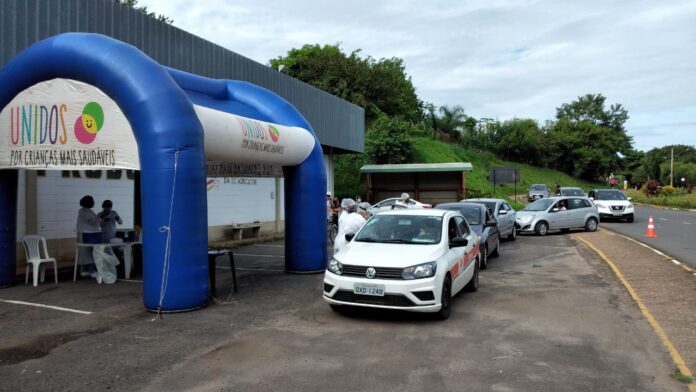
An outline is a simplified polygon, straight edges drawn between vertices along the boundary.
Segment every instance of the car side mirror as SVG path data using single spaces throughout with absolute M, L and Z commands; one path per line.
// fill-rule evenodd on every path
M 594 201 L 594 197 L 589 197 L 589 200 Z
M 347 242 L 353 241 L 352 240 L 355 236 L 357 234 L 353 233 L 351 234 L 347 234 L 346 233 L 345 238 Z
M 459 247 L 463 247 L 468 245 L 468 239 L 464 237 L 454 237 L 450 242 L 450 248 Z
M 500 210 L 498 213 L 498 215 L 505 215 L 507 214 L 507 210 Z
M 554 208 L 550 211 L 553 212 L 557 212 L 561 209 L 557 208 Z
M 631 197 L 627 197 L 627 200 L 630 201 L 633 199 Z

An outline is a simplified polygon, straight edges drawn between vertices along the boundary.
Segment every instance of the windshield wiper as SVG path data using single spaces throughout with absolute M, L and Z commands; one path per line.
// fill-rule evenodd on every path
M 355 239 L 355 241 L 360 242 L 381 242 L 379 239 L 371 237 L 363 237 L 365 238 L 361 238 Z

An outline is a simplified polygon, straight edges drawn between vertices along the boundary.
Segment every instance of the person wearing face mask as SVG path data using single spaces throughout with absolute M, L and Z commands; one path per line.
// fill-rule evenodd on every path
M 115 238 L 116 234 L 116 225 L 123 223 L 122 219 L 116 211 L 111 208 L 113 208 L 113 204 L 111 200 L 105 200 L 102 204 L 103 209 L 98 215 L 100 222 L 101 229 L 102 233 L 102 239 L 104 243 L 108 243 L 112 238 Z
M 78 242 L 82 242 L 84 233 L 98 233 L 101 231 L 99 218 L 92 209 L 96 205 L 92 196 L 87 195 L 79 200 L 80 208 L 78 214 L 76 227 L 77 227 Z M 97 273 L 93 257 L 92 249 L 88 247 L 81 247 L 78 249 L 79 255 L 80 268 L 82 277 L 96 277 Z
M 334 254 L 338 253 L 347 243 L 345 236 L 347 234 L 356 234 L 366 222 L 365 215 L 368 210 L 359 207 L 353 199 L 348 198 L 343 200 L 342 204 L 344 208 L 344 214 L 340 221 L 338 233 L 334 242 Z

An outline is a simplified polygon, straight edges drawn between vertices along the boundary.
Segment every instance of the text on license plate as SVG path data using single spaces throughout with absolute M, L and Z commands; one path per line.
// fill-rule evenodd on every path
M 613 215 L 616 216 L 621 216 L 622 214 L 622 212 L 620 211 L 613 211 Z
M 385 296 L 385 290 L 384 285 L 378 284 L 374 284 L 356 283 L 354 286 L 354 294 L 362 295 L 377 296 Z

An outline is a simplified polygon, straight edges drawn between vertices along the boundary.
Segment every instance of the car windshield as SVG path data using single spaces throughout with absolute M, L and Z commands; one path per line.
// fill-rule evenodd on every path
M 555 201 L 551 199 L 540 199 L 530 204 L 522 210 L 525 211 L 544 211 L 548 209 Z
M 358 242 L 392 243 L 401 244 L 436 244 L 440 242 L 442 233 L 442 217 L 432 216 L 392 215 L 376 215 L 369 220 L 360 231 L 354 240 Z
M 546 187 L 543 185 L 533 185 L 531 188 L 531 190 L 536 191 L 542 191 L 546 190 Z
M 596 193 L 595 198 L 597 200 L 626 200 L 626 198 L 622 192 L 614 190 L 614 191 L 610 190 L 600 191 L 602 190 L 594 192 Z
M 570 188 L 568 189 L 563 189 L 561 190 L 561 194 L 567 196 L 584 196 L 584 192 L 580 189 L 574 188 Z
M 436 208 L 460 212 L 465 218 L 469 225 L 481 225 L 481 208 L 477 205 L 467 205 L 449 204 L 444 205 L 440 205 Z

